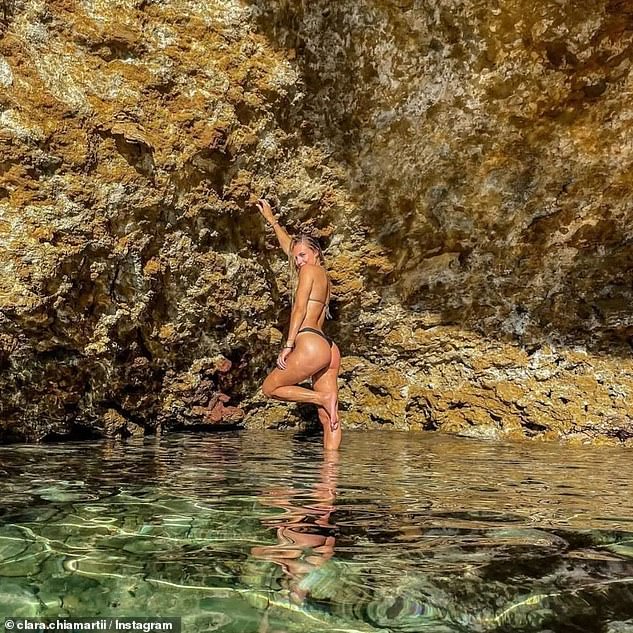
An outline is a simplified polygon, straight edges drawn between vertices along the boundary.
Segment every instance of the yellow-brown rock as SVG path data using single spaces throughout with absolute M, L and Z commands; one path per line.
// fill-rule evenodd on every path
M 286 264 L 252 204 L 260 195 L 270 195 L 290 232 L 309 231 L 323 240 L 334 286 L 334 322 L 326 325 L 343 352 L 340 396 L 343 426 L 438 430 L 480 437 L 522 437 L 630 444 L 633 437 L 633 191 L 633 123 L 627 106 L 632 88 L 633 15 L 625 2 L 554 3 L 544 0 L 356 1 L 234 0 L 26 0 L 14 3 L 0 34 L 0 440 L 34 440 L 78 434 L 125 436 L 176 428 L 241 423 L 280 428 L 316 421 L 313 407 L 290 407 L 264 399 L 257 388 L 273 365 L 288 319 Z

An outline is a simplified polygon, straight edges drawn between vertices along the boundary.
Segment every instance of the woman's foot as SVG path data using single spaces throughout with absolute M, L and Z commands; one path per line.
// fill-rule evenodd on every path
M 332 432 L 336 431 L 339 427 L 338 414 L 338 397 L 336 392 L 332 392 L 330 393 L 324 394 L 323 406 L 330 419 L 330 428 Z

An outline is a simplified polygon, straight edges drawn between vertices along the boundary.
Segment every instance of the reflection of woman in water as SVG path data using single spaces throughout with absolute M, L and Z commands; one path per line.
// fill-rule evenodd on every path
M 321 467 L 320 480 L 311 491 L 300 490 L 291 488 L 271 490 L 260 497 L 260 503 L 267 506 L 281 508 L 286 512 L 264 521 L 267 526 L 276 529 L 278 542 L 276 545 L 252 547 L 251 554 L 255 558 L 273 561 L 280 566 L 288 580 L 288 589 L 291 600 L 298 604 L 304 601 L 318 579 L 315 575 L 320 567 L 333 556 L 335 543 L 334 525 L 330 524 L 330 516 L 335 508 L 334 504 L 336 495 L 336 477 L 338 465 L 338 455 L 332 452 L 325 459 Z
M 319 418 L 324 430 L 324 448 L 337 449 L 341 442 L 341 432 L 338 416 L 338 395 L 337 378 L 340 365 L 340 352 L 338 346 L 321 331 L 325 318 L 329 316 L 330 283 L 324 264 L 324 257 L 318 242 L 311 236 L 303 235 L 291 238 L 275 218 L 268 202 L 262 199 L 256 204 L 262 215 L 274 229 L 281 248 L 289 257 L 291 277 L 292 307 L 288 338 L 277 359 L 277 367 L 268 376 L 261 387 L 265 395 L 280 400 L 317 404 Z M 312 379 L 312 389 L 296 386 L 308 378 Z

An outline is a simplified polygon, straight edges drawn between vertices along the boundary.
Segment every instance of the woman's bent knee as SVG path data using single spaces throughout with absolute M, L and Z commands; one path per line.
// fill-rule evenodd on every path
M 271 381 L 267 379 L 261 384 L 261 389 L 263 393 L 266 397 L 272 397 L 272 395 L 276 387 L 276 385 Z

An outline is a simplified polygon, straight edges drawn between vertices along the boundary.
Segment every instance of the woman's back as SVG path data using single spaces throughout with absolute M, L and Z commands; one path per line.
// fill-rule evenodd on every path
M 315 276 L 308 301 L 306 313 L 302 326 L 315 327 L 322 328 L 326 315 L 329 316 L 329 305 L 330 295 L 329 280 L 326 270 L 321 266 L 315 266 Z

